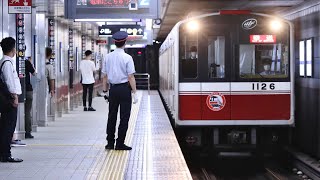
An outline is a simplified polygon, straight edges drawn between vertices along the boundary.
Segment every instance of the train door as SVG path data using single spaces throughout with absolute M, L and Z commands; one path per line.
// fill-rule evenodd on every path
M 198 35 L 198 31 L 194 30 L 190 30 L 187 25 L 183 25 L 180 27 L 179 38 L 179 88 L 178 86 L 179 92 L 179 120 L 201 120 L 202 105 L 201 102 L 201 78 L 202 70 L 200 66 L 203 59 L 200 59 L 201 55 L 198 55 Z
M 224 32 L 218 29 L 213 32 L 208 32 L 202 35 L 199 39 L 199 50 L 199 58 L 201 61 L 201 92 L 202 120 L 230 120 L 231 112 L 230 81 L 230 61 L 231 57 L 230 44 L 230 39 L 229 34 Z

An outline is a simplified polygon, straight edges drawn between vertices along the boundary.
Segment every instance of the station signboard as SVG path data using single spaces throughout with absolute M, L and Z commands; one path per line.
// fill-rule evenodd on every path
M 86 43 L 87 39 L 86 35 L 82 35 L 81 38 L 81 49 L 82 59 L 85 59 L 86 55 L 85 57 L 86 46 Z
M 49 46 L 52 50 L 53 52 L 51 57 L 50 58 L 50 63 L 54 65 L 55 68 L 54 62 L 55 64 L 55 20 L 53 19 L 48 19 L 48 40 Z
M 73 89 L 74 86 L 73 85 L 74 77 L 73 79 L 74 73 L 73 74 L 74 68 L 74 30 L 71 28 L 69 28 L 69 47 L 68 51 L 69 65 L 69 88 L 72 89 Z
M 119 31 L 124 31 L 128 33 L 129 37 L 142 37 L 144 34 L 144 28 L 138 25 L 102 25 L 104 26 L 99 26 L 99 36 L 102 37 L 109 37 L 113 35 L 115 33 Z
M 17 38 L 16 45 L 17 52 L 16 59 L 16 67 L 18 74 L 19 79 L 22 86 L 22 95 L 19 96 L 19 103 L 24 102 L 25 92 L 25 52 L 26 48 L 25 43 L 25 33 L 24 18 L 24 14 L 16 14 L 16 40 Z
M 8 10 L 9 14 L 18 14 L 16 13 L 25 14 L 31 14 L 32 8 L 32 0 L 8 0 L 8 8 L 9 8 Z
M 17 63 L 17 69 L 19 78 L 24 78 L 25 76 L 25 40 L 24 33 L 25 29 L 24 24 L 24 15 L 22 14 L 18 14 L 16 15 L 17 27 L 16 26 L 17 34 L 17 57 L 16 55 Z

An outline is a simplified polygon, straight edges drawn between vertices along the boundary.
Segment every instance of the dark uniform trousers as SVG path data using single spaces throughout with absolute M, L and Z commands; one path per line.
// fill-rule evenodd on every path
M 32 129 L 32 117 L 31 113 L 33 100 L 33 91 L 27 91 L 26 93 L 25 110 L 25 129 L 26 133 L 31 133 Z
M 131 92 L 131 88 L 130 88 L 128 83 L 125 83 L 121 84 L 111 85 L 109 93 L 109 111 L 107 127 L 107 136 L 108 144 L 114 144 L 115 140 L 115 131 L 117 119 L 117 115 L 120 104 L 120 123 L 118 128 L 118 132 L 117 145 L 121 145 L 124 144 L 125 139 L 129 121 L 131 110 L 132 101 Z
M 15 129 L 17 121 L 17 108 L 12 108 L 11 110 L 7 112 L 1 113 L 0 124 L 0 157 L 10 157 L 11 155 L 11 143 L 14 131 L 15 131 Z

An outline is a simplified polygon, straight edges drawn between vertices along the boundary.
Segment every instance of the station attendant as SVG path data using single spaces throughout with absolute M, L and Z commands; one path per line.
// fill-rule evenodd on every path
M 131 150 L 132 148 L 124 144 L 125 139 L 129 121 L 131 111 L 132 99 L 133 97 L 133 104 L 137 103 L 136 88 L 136 82 L 134 77 L 135 69 L 133 60 L 131 56 L 127 54 L 124 50 L 126 42 L 128 35 L 126 32 L 120 31 L 115 33 L 112 37 L 114 41 L 117 48 L 106 56 L 104 62 L 102 66 L 102 72 L 104 75 L 103 81 L 105 94 L 109 89 L 109 110 L 107 128 L 107 139 L 108 143 L 105 147 L 105 149 L 126 150 Z M 115 131 L 117 119 L 117 115 L 119 106 L 120 106 L 120 123 L 118 129 L 118 136 L 115 148 L 114 149 L 115 137 Z

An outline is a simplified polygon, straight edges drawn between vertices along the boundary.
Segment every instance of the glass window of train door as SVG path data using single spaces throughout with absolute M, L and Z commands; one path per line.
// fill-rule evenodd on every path
M 225 58 L 226 60 L 225 53 L 225 49 L 226 41 L 225 36 L 208 36 L 207 39 L 207 47 L 208 51 L 207 55 L 208 63 L 207 68 L 208 66 L 208 78 L 211 79 L 220 79 L 225 78 Z
M 196 31 L 191 31 L 189 30 L 187 25 L 182 25 L 180 28 L 179 58 L 179 64 L 180 80 L 187 81 L 193 81 L 198 80 L 198 52 L 199 48 L 198 43 L 198 32 Z

